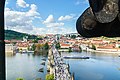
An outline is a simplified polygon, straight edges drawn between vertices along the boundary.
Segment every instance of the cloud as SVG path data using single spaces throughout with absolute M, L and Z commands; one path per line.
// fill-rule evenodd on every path
M 57 27 L 53 27 L 55 28 L 51 28 L 47 30 L 48 33 L 53 34 L 60 34 L 62 31 L 62 29 Z
M 65 24 L 61 22 L 54 22 L 54 18 L 53 15 L 49 15 L 45 21 L 43 21 L 43 24 L 45 24 L 47 28 L 48 27 L 56 27 L 63 26 Z
M 64 26 L 64 23 L 60 22 L 62 23 L 56 23 L 58 22 L 54 23 L 50 23 L 46 24 L 46 27 L 55 27 Z
M 46 29 L 44 28 L 37 27 L 33 27 L 33 30 L 31 32 L 38 35 L 41 34 L 45 34 L 46 33 Z
M 58 27 L 54 27 L 52 28 L 46 29 L 46 32 L 49 34 L 60 34 L 73 33 L 73 29 L 72 28 L 68 28 Z M 76 32 L 75 30 L 74 32 Z
M 34 16 L 37 17 L 35 16 L 40 15 L 37 11 L 37 6 L 35 4 L 31 4 L 30 9 L 27 13 L 26 11 L 26 15 L 29 16 Z
M 32 4 L 29 11 L 25 12 L 18 11 L 14 11 L 9 8 L 5 8 L 5 29 L 8 29 L 6 28 L 13 30 L 21 32 L 29 33 L 36 32 L 37 34 L 36 30 L 37 31 L 35 26 L 33 24 L 33 20 L 35 20 L 35 18 L 40 17 L 38 12 L 37 11 L 37 6 L 33 4 Z M 38 30 L 40 30 L 39 28 Z
M 51 33 L 53 34 L 62 33 L 60 34 L 70 32 L 70 29 L 66 28 L 62 28 L 64 27 L 64 23 L 60 22 L 54 22 L 54 18 L 53 15 L 49 15 L 47 19 L 44 21 L 48 21 L 47 22 L 43 24 L 47 27 L 35 27 L 33 24 L 33 19 L 34 21 L 36 15 L 36 17 L 40 17 L 38 14 L 34 13 L 35 16 L 31 15 L 28 15 L 28 12 L 31 11 L 39 13 L 37 11 L 37 7 L 35 7 L 34 5 L 30 7 L 32 8 L 26 12 L 14 11 L 9 8 L 5 8 L 5 29 L 8 29 L 6 28 L 20 32 L 31 34 L 38 34 L 38 35 L 40 34 Z
M 42 22 L 45 24 L 50 23 L 54 21 L 54 19 L 53 15 L 49 15 L 47 19 L 44 21 Z
M 29 3 L 28 5 L 24 0 L 17 0 L 16 4 L 20 7 L 24 8 L 29 7 Z
M 82 1 L 78 0 L 75 2 L 75 5 L 86 4 L 88 4 L 88 0 L 82 0 L 84 1 L 80 0 Z
M 26 30 L 24 29 L 31 30 L 32 28 L 32 17 L 26 16 L 26 12 L 13 11 L 8 8 L 6 8 L 5 11 L 5 24 L 6 26 L 4 27 L 9 27 L 10 29 L 14 29 L 22 31 L 21 30 L 21 29 Z
M 60 16 L 58 19 L 58 21 L 60 21 L 69 20 L 73 18 L 73 15 L 68 15 L 64 16 Z

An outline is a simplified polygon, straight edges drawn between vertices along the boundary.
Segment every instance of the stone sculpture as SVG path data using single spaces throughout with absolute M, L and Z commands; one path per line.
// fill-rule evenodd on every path
M 76 23 L 76 28 L 79 34 L 84 37 L 97 37 L 101 36 L 114 37 L 119 37 L 120 35 L 120 12 L 119 14 L 120 3 L 119 5 L 120 1 L 118 0 L 89 0 L 90 7 L 86 9 L 83 13 L 78 19 Z

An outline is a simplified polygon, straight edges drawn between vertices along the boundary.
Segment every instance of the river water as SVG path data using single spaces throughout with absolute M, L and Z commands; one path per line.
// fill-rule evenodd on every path
M 64 61 L 65 63 L 70 65 L 70 72 L 75 74 L 75 80 L 120 80 L 120 57 L 117 56 L 119 55 L 111 54 L 96 53 L 80 52 L 82 53 L 74 52 L 69 53 L 63 52 L 60 54 L 63 56 L 88 56 L 91 58 L 89 59 L 64 59 Z M 17 54 L 13 56 L 7 57 L 6 58 L 6 74 L 7 80 L 17 80 L 15 79 L 20 77 L 24 78 L 26 80 L 35 80 L 37 78 L 42 78 L 42 80 L 45 80 L 46 69 L 46 65 L 41 65 L 42 59 L 46 57 L 44 57 L 40 55 L 33 55 L 32 53 L 30 54 Z M 38 71 L 40 68 L 44 68 L 44 72 L 38 72 Z M 46 63 L 47 65 L 47 61 L 46 59 Z M 46 58 L 47 60 L 47 57 Z
M 47 59 L 47 57 L 44 57 L 40 55 L 33 55 L 33 53 L 29 53 L 28 55 L 28 53 L 24 54 L 17 53 L 16 55 L 12 56 L 6 57 L 6 76 L 7 80 L 16 80 L 16 78 L 24 78 L 26 80 L 35 80 L 37 78 L 42 78 L 42 80 L 46 79 L 45 78 L 46 73 L 48 72 L 46 72 L 47 66 L 46 68 L 47 60 L 45 66 L 40 64 L 43 62 L 46 62 L 41 59 Z M 40 69 L 43 68 L 44 70 L 44 72 L 39 72 L 39 68 Z

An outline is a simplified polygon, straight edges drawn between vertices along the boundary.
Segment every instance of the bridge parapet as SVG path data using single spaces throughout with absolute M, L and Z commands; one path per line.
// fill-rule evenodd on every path
M 58 51 L 55 47 L 53 47 L 49 50 L 48 59 L 48 69 L 50 70 L 50 74 L 54 74 L 54 80 L 74 80 L 73 75 L 72 77 L 69 71 L 69 65 L 64 63 L 63 59 L 60 55 Z

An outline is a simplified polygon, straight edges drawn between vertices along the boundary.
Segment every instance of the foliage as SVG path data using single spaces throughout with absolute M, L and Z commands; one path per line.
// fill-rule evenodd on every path
M 92 44 L 92 49 L 95 50 L 96 50 L 96 46 Z
M 48 43 L 45 43 L 44 45 L 44 49 L 47 50 L 49 49 L 49 47 Z
M 43 52 L 48 51 L 49 47 L 48 43 L 43 44 L 37 43 L 32 46 L 33 50 L 38 52 L 45 51 Z
M 54 74 L 47 74 L 46 76 L 46 80 L 54 80 Z
M 22 78 L 18 78 L 15 80 L 25 80 Z
M 118 47 L 119 49 L 120 47 L 120 46 Z
M 76 35 L 71 35 L 71 38 L 74 39 L 76 38 Z
M 33 42 L 36 43 L 38 43 L 38 40 L 42 40 L 42 38 L 40 37 L 38 38 L 34 38 Z
M 10 39 L 22 40 L 24 38 L 22 37 L 28 36 L 28 39 L 36 39 L 38 37 L 34 35 L 25 34 L 27 33 L 22 33 L 11 30 L 5 30 L 5 40 L 12 40 Z
M 34 38 L 33 43 L 38 43 L 38 41 L 39 40 L 35 39 Z
M 82 49 L 79 45 L 80 52 L 82 52 Z
M 37 49 L 40 49 L 44 47 L 44 44 L 37 44 L 35 45 Z
M 40 78 L 36 78 L 38 79 L 34 79 L 37 80 L 43 80 Z
M 57 42 L 55 46 L 57 49 L 61 49 L 59 48 L 61 47 L 59 42 Z
M 69 49 L 69 52 L 72 52 L 71 46 Z
M 34 51 L 36 48 L 35 44 L 32 45 L 32 50 Z

